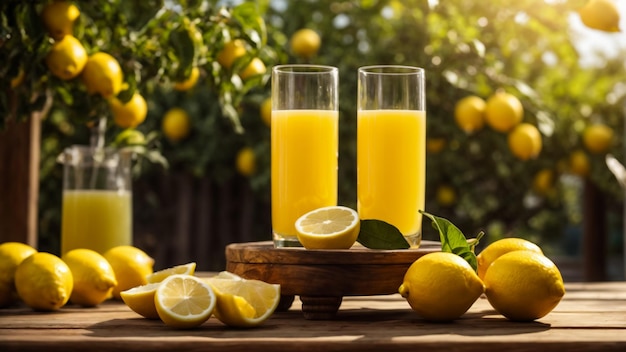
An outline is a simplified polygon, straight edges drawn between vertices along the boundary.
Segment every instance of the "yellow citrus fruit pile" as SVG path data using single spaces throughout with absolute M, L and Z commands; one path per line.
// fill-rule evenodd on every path
M 508 319 L 515 321 L 532 321 L 545 316 L 557 306 L 565 293 L 564 284 L 560 272 L 554 263 L 544 255 L 538 245 L 520 238 L 507 238 L 491 243 L 477 257 L 478 269 L 476 273 L 466 260 L 455 254 L 446 252 L 429 253 L 419 258 L 410 266 L 398 291 L 407 301 L 413 310 L 426 320 L 433 321 L 452 321 L 462 316 L 483 293 L 494 309 Z
M 169 326 L 183 329 L 196 327 L 207 321 L 213 313 L 223 323 L 229 326 L 240 327 L 254 327 L 260 325 L 272 315 L 278 305 L 280 298 L 280 286 L 256 280 L 246 280 L 234 274 L 227 272 L 222 272 L 212 278 L 199 278 L 194 275 L 195 263 L 189 263 L 158 271 L 149 277 L 150 283 L 121 292 L 121 297 L 130 309 L 148 319 L 159 319 Z
M 69 302 L 73 304 L 88 307 L 94 307 L 113 296 L 119 298 L 120 289 L 142 285 L 154 279 L 152 267 L 153 261 L 144 251 L 132 246 L 120 246 L 112 248 L 104 254 L 100 254 L 90 249 L 82 248 L 70 250 L 59 257 L 51 253 L 41 252 L 26 244 L 15 242 L 0 243 L 0 308 L 16 303 L 20 300 L 33 309 L 47 311 L 59 309 Z

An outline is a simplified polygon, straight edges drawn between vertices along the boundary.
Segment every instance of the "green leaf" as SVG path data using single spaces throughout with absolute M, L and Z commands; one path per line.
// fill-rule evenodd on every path
M 371 249 L 406 249 L 410 247 L 407 241 L 398 229 L 394 226 L 384 221 L 371 219 L 366 220 L 361 220 L 360 230 L 357 241 L 364 246 Z
M 477 271 L 477 263 L 476 256 L 474 252 L 474 248 L 483 234 L 482 232 L 478 234 L 477 238 L 468 241 L 465 236 L 455 225 L 445 218 L 435 216 L 420 210 L 422 214 L 432 220 L 432 226 L 440 233 L 441 248 L 443 252 L 449 252 L 458 255 L 467 261 L 474 270 Z

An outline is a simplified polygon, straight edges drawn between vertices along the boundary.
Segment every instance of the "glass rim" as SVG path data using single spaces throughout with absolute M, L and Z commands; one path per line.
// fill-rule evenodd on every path
M 305 64 L 280 64 L 282 65 L 277 65 L 272 68 L 272 72 L 281 73 L 307 74 L 333 73 L 337 73 L 339 68 L 332 66 L 325 65 Z
M 402 65 L 370 65 L 358 68 L 358 72 L 363 74 L 370 75 L 405 75 L 410 74 L 423 75 L 425 71 L 423 68 L 414 66 Z

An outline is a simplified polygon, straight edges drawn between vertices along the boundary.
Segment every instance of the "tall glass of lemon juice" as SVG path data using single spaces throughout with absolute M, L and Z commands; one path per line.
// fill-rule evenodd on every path
M 413 249 L 420 246 L 422 234 L 422 216 L 419 210 L 424 210 L 425 196 L 425 157 L 426 121 L 425 96 L 425 74 L 422 68 L 405 66 L 379 65 L 358 68 L 357 127 L 357 207 L 360 218 L 382 220 L 391 224 L 398 228 Z
M 300 246 L 295 228 L 295 222 L 302 215 L 309 211 L 325 206 L 337 205 L 338 133 L 338 69 L 330 66 L 304 65 L 280 65 L 273 68 L 272 73 L 271 157 L 271 202 L 273 242 L 276 247 L 289 247 Z
M 113 148 L 99 148 L 87 146 L 73 146 L 66 149 L 60 159 L 64 166 L 61 235 L 61 253 L 77 248 L 86 248 L 94 250 L 102 254 L 107 250 L 118 245 L 132 245 L 132 200 L 130 168 L 131 164 L 131 156 L 129 152 L 117 150 Z

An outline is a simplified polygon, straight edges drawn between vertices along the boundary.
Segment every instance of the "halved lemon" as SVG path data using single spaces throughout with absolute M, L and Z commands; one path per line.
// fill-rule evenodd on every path
M 297 238 L 304 247 L 308 249 L 348 249 L 356 242 L 360 228 L 360 220 L 357 212 L 350 208 L 342 206 L 331 206 L 327 207 L 319 208 L 303 215 L 296 221 L 295 226 L 297 233 Z
M 209 319 L 215 308 L 216 302 L 216 296 L 213 290 L 209 284 L 192 275 L 176 274 L 168 277 L 160 283 L 155 293 L 154 299 L 156 308 L 158 315 L 165 324 L 177 328 L 191 328 L 199 326 Z
M 280 285 L 267 283 L 259 280 L 247 280 L 228 272 L 222 272 L 214 277 L 204 279 L 213 289 L 217 298 L 217 302 L 214 314 L 222 323 L 232 327 L 254 327 L 259 325 L 268 319 L 273 313 L 277 307 L 280 300 Z
M 120 292 L 121 299 L 130 309 L 142 316 L 149 319 L 160 319 L 155 305 L 155 294 L 157 289 L 160 285 L 160 283 L 150 283 L 148 284 L 139 286 Z
M 172 275 L 179 274 L 194 275 L 196 266 L 196 262 L 191 262 L 184 264 L 178 265 L 168 268 L 157 271 L 151 274 L 146 277 L 148 283 L 157 283 L 161 282 L 166 278 Z

